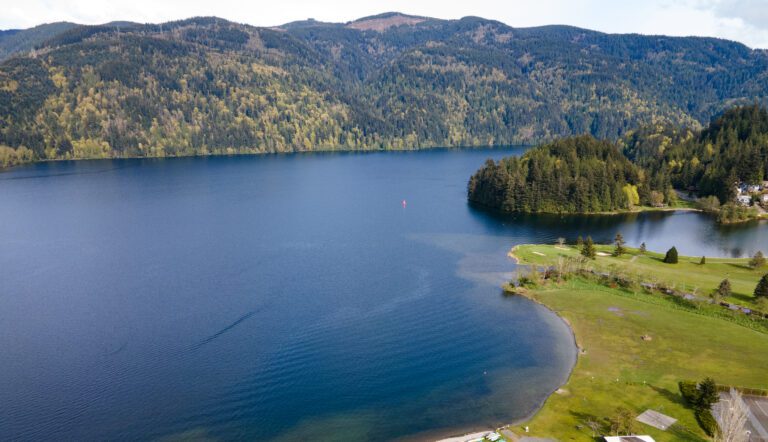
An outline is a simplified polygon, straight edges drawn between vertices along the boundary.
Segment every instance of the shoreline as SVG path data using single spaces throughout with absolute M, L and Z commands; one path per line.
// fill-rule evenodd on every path
M 571 338 L 571 342 L 575 348 L 575 356 L 566 375 L 564 380 L 556 386 L 553 390 L 546 394 L 540 402 L 534 406 L 532 410 L 524 416 L 514 420 L 495 429 L 480 431 L 469 429 L 467 433 L 445 437 L 438 439 L 429 439 L 438 442 L 461 442 L 473 439 L 480 436 L 491 432 L 504 430 L 528 421 L 535 417 L 544 407 L 550 398 L 568 384 L 573 375 L 580 356 L 584 353 L 572 325 L 569 320 L 542 302 L 524 293 L 513 293 L 519 295 L 536 304 L 540 305 L 548 311 L 554 314 L 556 318 L 564 324 L 569 333 Z M 519 265 L 525 265 L 520 263 L 520 258 L 514 255 L 514 251 L 517 247 L 526 244 L 520 244 L 515 246 L 508 252 L 507 256 L 513 260 Z M 502 290 L 506 293 L 510 293 L 506 287 L 502 286 Z
M 512 144 L 510 145 L 472 145 L 450 146 L 432 146 L 389 148 L 372 147 L 368 148 L 354 148 L 326 147 L 310 150 L 274 151 L 249 151 L 233 152 L 217 151 L 202 153 L 156 156 L 121 156 L 72 158 L 48 158 L 29 161 L 5 167 L 0 167 L 0 173 L 8 171 L 19 167 L 37 164 L 65 162 L 105 161 L 114 160 L 158 160 L 182 158 L 234 157 L 241 156 L 246 157 L 257 156 L 303 154 L 362 153 L 372 153 L 391 152 L 402 153 L 428 151 L 461 151 L 484 150 L 508 150 L 522 148 L 530 148 L 532 144 Z
M 654 359 L 659 346 L 688 354 L 691 349 L 669 337 L 690 334 L 691 330 L 700 330 L 701 335 L 689 335 L 690 345 L 704 348 L 736 342 L 758 330 L 727 318 L 702 314 L 687 310 L 680 312 L 666 305 L 629 295 L 609 297 L 612 290 L 622 290 L 614 286 L 607 288 L 592 280 L 581 280 L 577 278 L 575 282 L 515 289 L 505 284 L 505 291 L 527 298 L 554 313 L 567 324 L 572 334 L 578 352 L 576 362 L 564 386 L 564 395 L 550 394 L 540 408 L 523 425 L 532 427 L 536 436 L 556 437 L 561 440 L 587 440 L 588 431 L 583 431 L 584 418 L 573 418 L 575 412 L 592 413 L 597 417 L 610 415 L 614 403 L 611 398 L 626 394 L 644 404 L 630 409 L 639 414 L 644 408 L 668 407 L 671 412 L 676 406 L 675 402 L 657 393 L 662 390 L 675 391 L 677 381 L 681 379 L 709 376 L 727 379 L 734 385 L 759 385 L 760 379 L 739 380 L 739 376 L 722 370 L 700 369 L 695 376 L 673 361 Z M 508 256 L 519 265 L 538 266 L 551 262 L 558 253 L 553 245 L 528 249 L 523 243 L 509 249 Z M 695 432 L 700 432 L 695 419 L 688 408 L 683 405 L 672 414 Z M 738 262 L 746 262 L 746 258 L 723 258 L 714 262 L 711 271 L 722 271 L 721 267 Z M 643 428 L 659 440 L 677 440 L 674 433 L 653 434 L 655 430 Z M 619 343 L 627 348 L 633 348 L 632 355 L 617 356 L 615 352 Z M 638 368 L 636 358 L 647 359 L 648 365 Z M 609 360 L 617 364 L 618 369 L 608 369 L 604 363 Z M 754 356 L 743 356 L 742 365 L 749 365 Z M 710 355 L 702 356 L 707 362 L 724 358 Z M 593 325 L 595 316 L 607 322 L 598 326 Z M 581 403 L 581 396 L 590 398 L 588 406 Z M 547 258 L 539 257 L 537 251 L 547 252 Z M 643 343 L 634 348 L 639 336 Z M 645 302 L 648 306 L 638 306 L 636 302 Z M 708 336 L 716 329 L 718 336 Z M 646 381 L 653 390 L 647 390 Z M 702 341 L 701 334 L 709 337 Z M 619 377 L 624 381 L 619 386 Z M 695 263 L 686 261 L 687 266 Z M 741 354 L 751 354 L 742 350 Z

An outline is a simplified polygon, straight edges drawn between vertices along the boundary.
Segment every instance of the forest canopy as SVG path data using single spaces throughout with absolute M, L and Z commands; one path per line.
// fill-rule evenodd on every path
M 667 187 L 651 187 L 646 179 L 644 171 L 628 160 L 613 142 L 597 140 L 589 135 L 563 139 L 531 149 L 520 157 L 509 157 L 496 162 L 490 160 L 471 177 L 468 186 L 468 194 L 470 202 L 507 212 L 554 213 L 595 213 L 629 209 L 640 204 L 649 204 L 653 194 L 662 201 L 666 198 L 673 198 L 669 193 L 674 191 Z

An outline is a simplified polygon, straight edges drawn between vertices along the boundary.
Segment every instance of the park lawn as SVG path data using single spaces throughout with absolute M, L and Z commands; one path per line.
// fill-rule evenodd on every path
M 708 440 L 696 422 L 693 411 L 684 405 L 677 386 L 678 381 L 688 379 L 697 381 L 709 376 L 721 384 L 758 388 L 768 388 L 768 380 L 764 367 L 768 367 L 768 334 L 763 334 L 724 320 L 679 310 L 671 303 L 645 302 L 644 296 L 602 286 L 592 281 L 577 278 L 557 286 L 553 285 L 529 291 L 525 294 L 549 307 L 570 323 L 582 352 L 568 382 L 562 388 L 563 392 L 553 394 L 535 417 L 519 426 L 520 431 L 527 425 L 533 436 L 554 437 L 561 441 L 592 440 L 592 432 L 586 422 L 591 420 L 604 422 L 620 405 L 638 414 L 650 408 L 678 419 L 680 425 L 666 432 L 638 423 L 635 431 L 639 434 L 650 434 L 658 441 L 689 440 Z M 648 334 L 652 339 L 647 341 L 640 338 Z
M 628 252 L 620 257 L 606 256 L 598 256 L 593 262 L 596 269 L 606 269 L 615 266 L 640 277 L 645 282 L 662 282 L 671 287 L 706 297 L 718 286 L 723 279 L 728 278 L 731 283 L 733 295 L 725 300 L 742 306 L 755 307 L 753 292 L 760 278 L 768 271 L 768 267 L 760 269 L 751 269 L 748 265 L 749 258 L 713 258 L 707 257 L 704 265 L 699 264 L 701 257 L 679 256 L 679 264 L 667 264 L 662 262 L 664 254 L 649 252 L 641 255 L 638 249 L 628 248 Z M 521 245 L 514 248 L 509 254 L 524 262 L 541 265 L 550 265 L 560 257 L 580 257 L 580 250 L 574 246 L 534 245 Z M 614 247 L 606 245 L 596 245 L 597 252 L 610 254 Z

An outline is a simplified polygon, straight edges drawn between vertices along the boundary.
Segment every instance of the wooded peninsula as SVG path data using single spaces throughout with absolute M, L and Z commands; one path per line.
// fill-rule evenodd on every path
M 675 207 L 680 204 L 679 195 L 699 198 L 695 206 L 702 210 L 719 213 L 719 222 L 728 223 L 757 217 L 757 208 L 749 206 L 768 202 L 764 181 L 768 167 L 768 110 L 757 105 L 731 108 L 700 131 L 663 124 L 647 126 L 632 132 L 617 142 L 600 140 L 588 135 L 562 139 L 532 148 L 520 157 L 505 158 L 497 162 L 489 161 L 469 179 L 468 198 L 474 204 L 509 213 L 598 213 L 636 210 L 640 206 L 658 208 Z

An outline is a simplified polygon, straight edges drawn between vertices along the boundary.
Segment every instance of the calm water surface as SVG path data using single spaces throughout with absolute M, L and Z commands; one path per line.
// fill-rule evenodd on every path
M 504 255 L 512 245 L 588 235 L 605 242 L 620 230 L 633 246 L 645 241 L 650 249 L 664 249 L 675 244 L 682 254 L 740 256 L 768 248 L 765 224 L 719 228 L 705 216 L 689 213 L 604 217 L 500 217 L 467 206 L 465 199 L 466 178 L 487 159 L 523 152 L 515 149 L 367 154 L 327 154 L 38 164 L 0 174 L 0 439 L 37 440 L 41 439 L 76 440 L 192 438 L 267 440 L 386 440 L 407 436 L 423 437 L 502 424 L 527 415 L 566 378 L 576 354 L 569 331 L 552 313 L 526 300 L 502 297 L 499 287 L 516 268 Z

